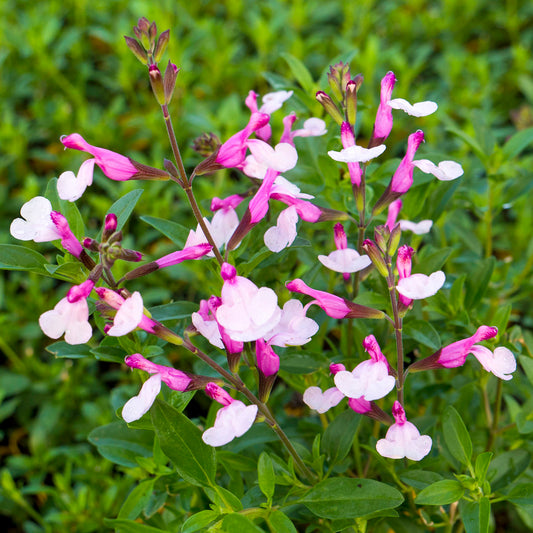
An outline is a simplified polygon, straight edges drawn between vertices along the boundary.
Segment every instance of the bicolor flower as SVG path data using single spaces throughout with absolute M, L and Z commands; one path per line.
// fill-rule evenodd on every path
M 400 459 L 405 457 L 418 462 L 430 452 L 432 444 L 432 439 L 426 435 L 421 435 L 417 428 L 412 423 L 407 421 L 404 410 L 399 401 L 395 401 L 392 412 L 395 422 L 388 430 L 385 438 L 379 440 L 376 444 L 376 449 L 381 456 L 393 459 Z
M 343 273 L 344 279 L 349 279 L 351 273 L 360 271 L 367 267 L 371 264 L 371 259 L 366 255 L 361 256 L 356 250 L 347 247 L 347 239 L 342 224 L 338 223 L 334 227 L 335 235 L 335 243 L 338 248 L 327 256 L 323 255 L 318 256 L 319 261 L 327 268 L 336 272 Z
M 373 133 L 372 137 L 378 142 L 381 142 L 387 138 L 392 130 L 393 120 L 391 107 L 389 104 L 395 83 L 397 81 L 393 72 L 389 71 L 383 78 L 381 82 L 380 103 L 377 110 Z
M 277 304 L 277 296 L 274 291 L 266 287 L 259 288 L 251 281 L 241 276 L 237 276 L 235 268 L 228 263 L 224 263 L 221 268 L 221 275 L 224 280 L 221 296 L 222 304 L 216 310 L 215 316 L 218 322 L 225 330 L 232 340 L 245 342 L 260 339 L 278 324 L 281 317 L 281 310 Z
M 436 271 L 428 276 L 420 273 L 411 275 L 403 279 L 399 280 L 398 284 L 396 288 L 399 293 L 406 298 L 413 300 L 424 299 L 436 294 L 444 284 L 445 280 L 445 274 L 441 271 Z
M 182 392 L 190 389 L 190 386 L 193 380 L 189 375 L 179 370 L 154 363 L 145 358 L 141 354 L 137 353 L 126 357 L 125 362 L 129 367 L 139 369 L 147 372 L 153 375 L 145 381 L 138 395 L 133 397 L 123 406 L 122 413 L 123 419 L 128 423 L 140 419 L 151 407 L 161 388 L 161 382 L 166 383 L 169 388 Z
M 307 317 L 306 313 L 311 304 L 304 306 L 299 300 L 291 299 L 284 304 L 279 322 L 273 329 L 264 335 L 269 344 L 281 347 L 293 346 L 297 346 L 305 344 L 311 340 L 311 337 L 317 333 L 319 326 L 313 319 Z
M 323 392 L 318 386 L 313 386 L 308 388 L 304 391 L 303 398 L 304 403 L 310 408 L 321 414 L 326 412 L 340 403 L 345 396 L 337 387 L 332 387 Z
M 234 399 L 225 391 L 220 387 L 214 383 L 207 383 L 205 390 L 207 395 L 224 406 L 217 413 L 213 427 L 206 430 L 202 435 L 202 440 L 207 444 L 214 447 L 222 446 L 230 442 L 235 438 L 240 437 L 250 429 L 254 422 L 257 414 L 258 407 L 255 405 L 246 405 L 242 402 Z
M 344 395 L 350 398 L 362 398 L 367 401 L 377 400 L 387 395 L 395 387 L 395 378 L 389 374 L 389 366 L 386 358 L 383 354 L 374 336 L 370 335 L 365 338 L 363 345 L 365 349 L 370 355 L 371 359 L 364 361 L 355 367 L 352 372 L 344 371 L 337 372 L 334 379 L 337 387 Z
M 214 314 L 212 313 L 208 303 L 206 300 L 200 300 L 200 309 L 196 312 L 193 312 L 191 316 L 193 324 L 197 331 L 213 345 L 221 349 L 225 349 L 219 329 L 219 326 Z
M 92 328 L 88 320 L 89 314 L 87 298 L 94 287 L 94 282 L 91 280 L 87 280 L 81 284 L 73 287 L 68 291 L 67 296 L 58 302 L 54 309 L 43 313 L 39 318 L 39 324 L 43 332 L 50 338 L 57 339 L 64 334 L 65 342 L 72 345 L 83 344 L 89 341 L 92 335 Z
M 59 177 L 57 183 L 57 191 L 59 196 L 62 200 L 66 200 L 73 202 L 79 199 L 83 194 L 88 186 L 92 185 L 94 166 L 97 159 L 88 159 L 81 164 L 77 176 L 71 171 L 63 172 Z
M 478 328 L 474 335 L 470 337 L 450 344 L 442 348 L 430 356 L 415 362 L 409 368 L 410 372 L 418 371 L 437 368 L 455 368 L 464 365 L 468 354 L 472 352 L 472 348 L 480 342 L 495 337 L 498 332 L 497 328 L 483 325 Z
M 414 253 L 414 249 L 407 245 L 403 245 L 398 248 L 396 267 L 397 267 L 399 278 L 399 282 L 411 276 L 412 262 L 412 256 Z M 400 293 L 399 298 L 400 301 L 406 308 L 410 306 L 412 302 L 412 299 Z
M 303 127 L 292 132 L 292 138 L 299 137 L 321 136 L 327 134 L 326 124 L 324 120 L 314 117 L 312 117 L 304 121 Z
M 425 173 L 433 174 L 438 179 L 442 181 L 448 181 L 453 180 L 461 176 L 464 172 L 461 165 L 457 162 L 445 160 L 435 165 L 432 161 L 425 159 L 413 161 L 413 165 L 415 166 Z
M 247 144 L 254 158 L 258 163 L 278 172 L 284 172 L 290 170 L 295 167 L 298 159 L 298 155 L 296 149 L 290 143 L 280 143 L 273 147 L 261 140 L 257 139 L 250 139 Z
M 308 286 L 300 279 L 296 279 L 286 283 L 287 290 L 294 292 L 305 294 L 315 299 L 310 304 L 315 304 L 322 308 L 329 317 L 336 318 L 376 318 L 374 319 L 384 318 L 385 314 L 381 311 L 354 303 L 348 300 L 326 292 L 314 289 Z
M 407 220 L 399 220 L 400 228 L 403 231 L 410 231 L 417 235 L 421 235 L 429 233 L 431 229 L 433 224 L 433 220 L 427 219 L 423 220 L 417 223 Z
M 291 206 L 284 210 L 278 215 L 277 224 L 266 231 L 264 235 L 264 242 L 268 249 L 276 253 L 290 246 L 294 241 L 297 235 L 296 225 L 298 221 L 298 215 L 295 207 Z
M 76 132 L 67 136 L 61 137 L 61 141 L 66 148 L 70 148 L 86 152 L 93 156 L 95 164 L 99 166 L 103 173 L 109 178 L 113 180 L 123 181 L 131 179 L 169 179 L 168 174 L 164 171 L 141 164 L 127 157 L 104 148 L 96 147 L 87 143 L 83 137 Z
M 422 117 L 427 116 L 435 112 L 438 108 L 438 106 L 435 102 L 431 101 L 418 102 L 414 104 L 410 104 L 407 100 L 399 98 L 388 101 L 388 106 L 393 109 L 399 109 L 412 116 L 418 117 Z

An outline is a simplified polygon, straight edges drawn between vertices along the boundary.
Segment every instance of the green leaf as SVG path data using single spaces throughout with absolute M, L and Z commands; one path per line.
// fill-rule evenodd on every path
M 487 479 L 490 483 L 492 491 L 497 491 L 507 486 L 526 470 L 531 460 L 531 456 L 526 450 L 520 449 L 515 449 L 501 454 L 495 457 L 488 468 L 487 475 Z
M 512 304 L 508 303 L 509 304 L 502 305 L 498 307 L 491 321 L 491 325 L 498 329 L 498 334 L 501 335 L 506 331 L 512 309 Z
M 211 501 L 217 506 L 220 513 L 237 512 L 243 510 L 243 505 L 240 499 L 230 491 L 220 486 L 215 486 L 211 487 L 204 487 L 205 492 Z
M 464 489 L 458 481 L 454 480 L 440 480 L 425 488 L 419 493 L 415 499 L 415 503 L 421 505 L 446 505 L 459 500 L 464 495 Z
M 533 358 L 529 357 L 525 355 L 520 355 L 518 358 L 521 365 L 530 383 L 533 384 Z
M 421 320 L 414 320 L 406 323 L 404 326 L 403 330 L 406 337 L 413 339 L 421 344 L 430 348 L 436 351 L 441 348 L 441 343 L 439 334 L 429 322 Z
M 154 320 L 161 322 L 167 320 L 171 320 L 190 319 L 192 313 L 198 311 L 199 306 L 196 302 L 183 301 L 179 301 L 150 308 L 150 312 Z
M 120 533 L 168 533 L 167 529 L 164 530 L 159 528 L 138 523 L 132 520 L 122 519 L 109 519 L 105 518 L 104 523 L 108 526 L 120 531 Z
M 190 229 L 178 223 L 156 217 L 148 216 L 141 216 L 140 219 L 153 227 L 166 236 L 181 248 L 185 245 Z
M 210 510 L 205 510 L 197 513 L 188 518 L 182 526 L 181 533 L 193 533 L 200 530 L 204 531 L 207 526 L 217 519 L 219 515 L 217 512 Z
M 45 268 L 51 277 L 75 284 L 80 284 L 87 278 L 86 273 L 80 263 L 76 262 L 66 262 L 60 265 L 53 265 L 49 264 L 45 265 Z
M 46 351 L 52 354 L 58 358 L 69 358 L 74 359 L 88 357 L 91 353 L 91 349 L 86 344 L 76 345 L 72 345 L 67 343 L 63 341 L 59 341 L 52 344 L 46 347 Z
M 368 479 L 346 478 L 337 477 L 324 480 L 319 483 L 300 500 L 311 512 L 322 518 L 338 519 L 362 517 L 382 510 L 396 508 L 403 502 L 404 498 L 398 490 L 384 483 Z
M 519 131 L 512 135 L 503 146 L 502 150 L 505 159 L 512 159 L 518 155 L 527 147 L 533 142 L 533 126 L 524 130 Z
M 312 76 L 306 66 L 298 59 L 294 56 L 288 53 L 282 53 L 281 56 L 287 63 L 294 77 L 307 94 L 314 93 L 314 82 Z
M 276 510 L 269 515 L 267 521 L 272 530 L 277 533 L 297 533 L 297 530 L 292 522 L 287 515 L 285 515 L 281 510 Z
M 473 306 L 479 304 L 488 287 L 493 271 L 496 259 L 492 256 L 491 257 L 484 259 L 480 267 L 468 277 L 466 294 L 465 299 L 465 306 L 468 310 Z
M 126 194 L 114 203 L 109 209 L 106 214 L 114 213 L 117 217 L 117 231 L 122 229 L 132 212 L 141 195 L 144 193 L 143 189 L 136 189 Z
M 400 476 L 401 481 L 417 489 L 423 489 L 428 486 L 438 481 L 442 480 L 442 476 L 439 474 L 434 472 L 421 470 L 408 470 Z
M 0 244 L 0 269 L 9 270 L 31 271 L 41 274 L 48 275 L 45 266 L 48 262 L 44 256 L 37 252 L 29 248 L 23 246 L 6 244 Z
M 201 438 L 201 432 L 195 424 L 190 421 L 187 417 L 166 403 L 156 399 L 151 409 L 152 422 L 160 442 L 161 448 L 167 457 L 171 459 L 180 475 L 187 481 L 195 485 L 213 485 L 216 468 L 215 450 L 203 442 Z
M 267 498 L 270 502 L 274 494 L 275 486 L 275 475 L 272 461 L 270 457 L 266 452 L 262 452 L 258 461 L 258 482 L 261 491 Z
M 221 530 L 225 533 L 264 533 L 264 531 L 254 524 L 250 519 L 243 515 L 236 513 L 232 513 L 227 515 L 226 515 L 221 525 Z
M 478 141 L 473 138 L 462 130 L 458 128 L 451 126 L 453 127 L 447 127 L 446 130 L 455 135 L 461 139 L 469 145 L 476 154 L 481 161 L 485 163 L 488 159 L 488 155 L 484 153 L 482 148 Z
M 136 456 L 149 457 L 152 455 L 153 441 L 153 432 L 145 430 L 141 430 L 128 428 L 125 422 L 114 422 L 110 424 L 96 428 L 89 434 L 88 439 L 92 444 L 96 446 L 100 454 L 107 459 L 122 466 L 129 467 L 138 467 Z
M 121 519 L 135 520 L 140 515 L 152 496 L 153 487 L 156 480 L 156 478 L 148 479 L 141 482 L 130 492 L 127 498 L 124 502 L 118 514 L 118 518 Z
M 481 486 L 485 481 L 489 465 L 491 461 L 494 454 L 491 452 L 484 452 L 477 456 L 475 463 L 475 475 L 478 482 Z
M 462 499 L 459 504 L 459 509 L 460 513 L 466 533 L 488 533 L 489 529 L 490 515 L 490 501 L 485 495 L 477 502 L 470 502 Z
M 361 416 L 350 409 L 346 409 L 330 423 L 324 433 L 321 444 L 322 451 L 326 456 L 331 466 L 340 463 L 346 456 L 350 450 L 353 442 L 354 437 L 360 422 Z
M 513 487 L 510 492 L 506 496 L 506 498 L 513 503 L 517 505 L 533 505 L 533 483 L 522 483 Z
M 443 416 L 443 431 L 444 439 L 449 450 L 453 457 L 463 464 L 468 465 L 470 463 L 472 452 L 472 443 L 467 429 L 461 417 L 454 407 L 450 405 L 446 409 Z

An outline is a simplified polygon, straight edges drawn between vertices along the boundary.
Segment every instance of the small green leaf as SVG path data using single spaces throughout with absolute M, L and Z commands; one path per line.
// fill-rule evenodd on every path
M 153 488 L 156 478 L 148 479 L 141 482 L 130 492 L 127 498 L 124 502 L 119 512 L 118 518 L 121 519 L 135 520 L 141 513 L 149 501 L 152 495 Z
M 472 452 L 472 443 L 467 429 L 461 417 L 454 407 L 450 405 L 446 409 L 443 416 L 443 433 L 446 444 L 452 456 L 462 463 L 466 465 L 470 464 Z
M 461 500 L 459 504 L 459 509 L 460 513 L 466 533 L 488 533 L 489 529 L 490 515 L 490 500 L 485 496 L 478 501 L 473 502 Z
M 271 501 L 275 488 L 275 475 L 272 461 L 270 457 L 266 452 L 262 452 L 258 461 L 258 482 L 262 493 L 267 497 L 268 501 Z
M 185 245 L 190 229 L 187 228 L 178 223 L 156 217 L 148 216 L 141 216 L 140 219 L 153 227 L 166 236 L 181 248 Z
M 132 520 L 122 519 L 109 519 L 105 518 L 104 523 L 108 526 L 120 531 L 120 533 L 168 533 L 167 529 L 164 530 L 159 528 L 142 524 Z
M 264 533 L 264 531 L 253 523 L 249 518 L 243 515 L 236 513 L 232 513 L 227 515 L 226 515 L 221 525 L 221 530 L 225 533 Z
M 110 424 L 96 428 L 89 434 L 88 439 L 92 444 L 96 446 L 100 454 L 107 459 L 122 466 L 131 467 L 138 467 L 136 457 L 149 457 L 152 455 L 153 441 L 153 432 L 145 430 L 140 430 L 128 428 L 125 422 L 114 422 Z
M 400 476 L 401 481 L 417 489 L 423 489 L 428 486 L 438 481 L 442 480 L 442 476 L 439 474 L 434 472 L 414 469 L 416 470 L 409 470 L 404 473 Z
M 67 343 L 63 341 L 58 341 L 46 347 L 46 351 L 52 354 L 58 358 L 68 358 L 75 359 L 87 357 L 91 354 L 91 349 L 86 344 L 76 345 L 72 345 Z
M 312 77 L 309 71 L 305 65 L 298 59 L 294 56 L 288 53 L 282 53 L 281 55 L 288 65 L 294 77 L 307 94 L 314 93 L 314 82 Z
M 475 463 L 475 472 L 476 478 L 480 486 L 484 484 L 486 478 L 487 471 L 491 461 L 494 454 L 491 452 L 484 452 L 477 456 Z
M 204 531 L 207 526 L 217 519 L 219 515 L 217 512 L 210 510 L 205 510 L 197 513 L 188 518 L 182 526 L 181 533 L 193 533 L 197 531 Z
M 479 268 L 469 276 L 467 283 L 467 289 L 465 299 L 465 307 L 469 309 L 480 302 L 488 287 L 493 271 L 495 264 L 495 258 L 492 256 L 483 260 Z
M 521 365 L 530 383 L 533 384 L 533 358 L 529 357 L 525 355 L 520 355 L 518 358 Z
M 143 192 L 143 189 L 136 189 L 126 194 L 114 203 L 107 212 L 107 214 L 114 213 L 117 217 L 117 231 L 122 229 L 132 212 L 135 206 Z
M 6 244 L 0 244 L 0 269 L 9 270 L 31 271 L 41 274 L 48 275 L 45 266 L 48 263 L 45 257 L 39 253 L 29 248 L 23 246 Z
M 287 515 L 285 515 L 281 510 L 276 510 L 270 514 L 267 520 L 268 523 L 271 528 L 271 530 L 277 533 L 297 533 L 297 530 L 292 522 Z
M 517 132 L 510 137 L 504 145 L 502 149 L 505 159 L 512 159 L 518 155 L 533 142 L 533 127 L 531 127 Z
M 183 301 L 179 301 L 150 308 L 150 312 L 154 320 L 161 322 L 167 320 L 171 320 L 190 319 L 192 313 L 198 311 L 199 306 L 196 302 Z
M 150 411 L 155 430 L 160 442 L 161 448 L 165 455 L 171 459 L 180 475 L 187 481 L 195 485 L 213 485 L 216 468 L 215 450 L 203 442 L 200 429 L 184 415 L 165 402 L 156 399 Z
M 531 456 L 526 450 L 520 449 L 515 449 L 501 454 L 495 457 L 489 466 L 487 473 L 487 479 L 490 483 L 492 491 L 497 491 L 507 486 L 526 470 L 531 460 Z
M 436 351 L 441 348 L 441 343 L 439 334 L 429 322 L 421 320 L 408 321 L 404 326 L 404 334 L 408 337 Z
M 533 505 L 533 483 L 522 483 L 513 487 L 509 493 L 506 496 L 507 499 L 517 505 Z
M 404 498 L 398 490 L 384 483 L 369 479 L 343 478 L 338 477 L 325 480 L 319 483 L 300 500 L 311 512 L 322 518 L 338 519 L 362 517 L 376 512 L 397 507 L 403 502 Z
M 351 448 L 355 434 L 361 420 L 361 416 L 350 409 L 346 409 L 330 423 L 324 433 L 321 444 L 323 453 L 325 454 L 330 465 L 334 465 L 340 463 L 346 456 Z
M 464 495 L 464 489 L 459 481 L 453 480 L 440 480 L 425 488 L 419 493 L 415 499 L 415 503 L 421 505 L 446 505 L 459 500 Z
M 243 510 L 243 505 L 240 499 L 230 491 L 220 486 L 216 486 L 212 487 L 204 487 L 205 492 L 211 501 L 217 506 L 220 513 L 237 512 Z

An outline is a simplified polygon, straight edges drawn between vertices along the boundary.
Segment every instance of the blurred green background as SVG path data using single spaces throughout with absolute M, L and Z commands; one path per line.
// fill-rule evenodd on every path
M 530 204 L 532 152 L 526 140 L 505 152 L 500 148 L 515 133 L 533 127 L 533 3 L 526 1 L 440 0 L 325 2 L 318 0 L 269 1 L 93 0 L 28 2 L 20 0 L 3 0 L 0 9 L 0 179 L 1 243 L 15 243 L 7 229 L 24 202 L 45 191 L 48 180 L 80 165 L 85 155 L 62 149 L 59 136 L 79 131 L 88 142 L 125 154 L 141 162 L 160 167 L 169 151 L 161 114 L 151 94 L 145 70 L 123 42 L 140 16 L 156 21 L 160 31 L 171 29 L 171 40 L 165 56 L 181 68 L 171 111 L 186 164 L 191 167 L 199 160 L 190 147 L 193 138 L 209 130 L 224 140 L 244 126 L 250 114 L 242 102 L 250 89 L 262 94 L 275 89 L 296 89 L 291 108 L 305 116 L 323 116 L 321 107 L 314 101 L 314 90 L 326 88 L 324 75 L 329 65 L 340 58 L 349 60 L 352 73 L 365 75 L 360 100 L 367 132 L 373 118 L 363 110 L 377 106 L 381 76 L 393 69 L 398 80 L 394 94 L 412 102 L 429 99 L 439 102 L 438 118 L 429 118 L 424 125 L 429 154 L 462 162 L 465 172 L 436 234 L 439 246 L 454 246 L 450 270 L 481 268 L 483 258 L 494 257 L 489 306 L 493 311 L 511 302 L 510 325 L 520 326 L 514 336 L 531 356 L 533 318 L 531 314 L 533 251 L 530 237 L 533 220 Z M 122 379 L 118 366 L 87 359 L 57 360 L 44 349 L 49 343 L 38 328 L 37 317 L 64 295 L 66 284 L 30 273 L 3 271 L 0 280 L 0 348 L 6 359 L 0 375 L 3 471 L 0 511 L 11 518 L 11 531 L 104 531 L 103 516 L 115 516 L 136 473 L 104 461 L 86 441 L 92 428 L 112 420 L 116 402 L 107 391 Z M 137 217 L 151 215 L 192 224 L 183 196 L 168 184 L 116 183 L 99 174 L 91 191 L 78 203 L 92 237 L 112 202 L 132 189 L 145 188 L 128 228 L 131 243 L 152 253 L 159 249 L 160 235 Z M 232 193 L 232 174 L 223 172 L 198 180 L 198 195 L 206 207 L 210 197 Z M 312 91 L 298 83 L 291 65 L 297 57 L 313 75 Z M 190 286 L 191 273 L 173 281 L 174 294 L 194 298 L 198 288 Z M 164 303 L 166 287 L 153 281 L 147 296 L 149 303 Z M 400 152 L 409 130 L 398 126 L 389 142 Z M 53 245 L 29 245 L 54 255 Z

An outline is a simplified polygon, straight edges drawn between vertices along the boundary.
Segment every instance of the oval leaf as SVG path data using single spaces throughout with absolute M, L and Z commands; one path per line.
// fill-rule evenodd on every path
M 469 465 L 472 453 L 472 443 L 467 429 L 461 417 L 454 407 L 448 406 L 443 415 L 443 431 L 444 439 L 449 450 L 453 457 L 463 464 Z
M 464 489 L 458 481 L 454 480 L 442 480 L 436 482 L 422 490 L 417 496 L 414 503 L 421 505 L 444 505 L 452 503 L 459 500 L 464 495 Z

